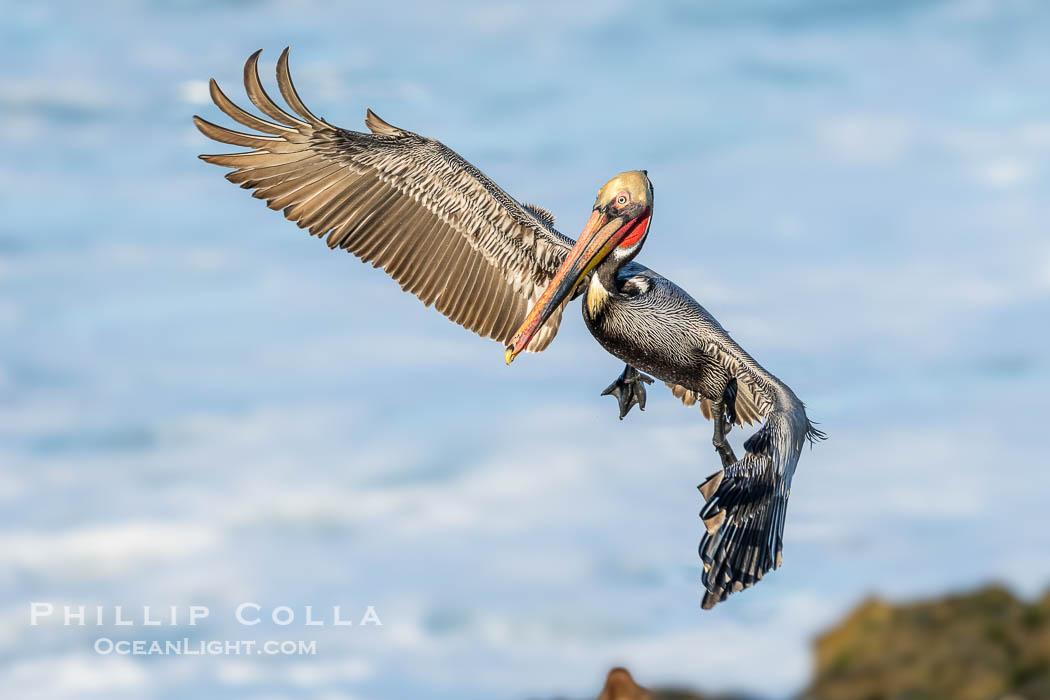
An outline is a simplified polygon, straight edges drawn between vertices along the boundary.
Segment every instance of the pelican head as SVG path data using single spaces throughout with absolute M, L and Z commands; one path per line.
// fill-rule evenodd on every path
M 635 170 L 621 173 L 607 182 L 598 192 L 590 218 L 575 244 L 506 349 L 505 359 L 508 364 L 525 349 L 532 338 L 559 306 L 596 267 L 608 259 L 618 268 L 633 258 L 641 248 L 649 228 L 652 210 L 653 189 L 645 170 Z

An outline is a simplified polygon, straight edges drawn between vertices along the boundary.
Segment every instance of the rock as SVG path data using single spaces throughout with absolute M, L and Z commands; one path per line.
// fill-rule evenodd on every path
M 649 691 L 636 684 L 633 678 L 627 669 L 620 667 L 616 667 L 609 671 L 605 685 L 597 700 L 653 700 L 652 695 Z
M 1009 697 L 1033 699 L 1050 697 L 1050 594 L 1028 605 L 1002 587 L 990 586 L 974 593 L 903 605 L 892 605 L 874 598 L 863 603 L 838 625 L 820 636 L 815 643 L 816 675 L 804 697 L 822 700 L 953 698 L 959 700 L 994 700 Z
M 688 690 L 673 688 L 668 688 L 649 690 L 637 684 L 627 669 L 620 667 L 610 670 L 604 687 L 597 700 L 743 700 L 740 696 L 712 695 L 704 695 Z

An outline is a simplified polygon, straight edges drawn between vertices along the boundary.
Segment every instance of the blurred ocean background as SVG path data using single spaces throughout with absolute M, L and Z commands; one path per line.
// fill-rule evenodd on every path
M 1045 439 L 1050 372 L 1050 5 L 1039 0 L 770 0 L 645 3 L 195 2 L 0 3 L 0 665 L 0 684 L 7 698 L 147 698 L 509 699 L 591 695 L 610 665 L 626 664 L 650 685 L 674 683 L 784 698 L 807 681 L 812 636 L 869 593 L 900 600 L 998 580 L 1029 596 L 1050 583 L 1050 480 Z M 366 106 L 395 125 L 443 140 L 519 199 L 551 208 L 568 236 L 581 230 L 598 187 L 620 170 L 647 168 L 656 188 L 655 222 L 640 261 L 690 290 L 761 363 L 792 386 L 831 438 L 804 454 L 794 483 L 782 569 L 711 612 L 700 611 L 698 483 L 718 467 L 707 422 L 654 385 L 647 410 L 617 421 L 615 402 L 598 394 L 623 368 L 599 348 L 571 308 L 552 348 L 504 367 L 501 347 L 454 326 L 375 270 L 329 250 L 229 183 L 195 155 L 223 151 L 192 128 L 192 114 L 230 125 L 206 97 L 209 76 L 243 105 L 242 61 L 260 47 L 265 79 L 285 44 L 300 94 L 314 111 L 336 125 L 362 130 Z M 29 601 L 114 606 L 210 605 L 209 622 L 200 629 L 28 626 Z M 138 657 L 94 654 L 95 637 L 179 639 L 317 639 L 317 657 Z M 323 612 L 340 604 L 355 620 L 373 604 L 383 627 L 239 627 L 231 610 L 244 600 Z

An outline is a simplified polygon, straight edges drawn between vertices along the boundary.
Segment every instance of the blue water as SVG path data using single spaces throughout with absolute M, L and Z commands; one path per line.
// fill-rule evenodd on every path
M 1050 475 L 1044 450 L 1050 307 L 1050 8 L 1038 0 L 759 2 L 461 4 L 273 2 L 1 3 L 0 44 L 0 683 L 11 698 L 317 697 L 368 700 L 593 696 L 608 666 L 627 663 L 640 680 L 786 696 L 806 682 L 811 637 L 867 594 L 908 598 L 999 580 L 1029 595 L 1050 583 Z M 618 171 L 646 167 L 656 187 L 656 218 L 640 260 L 691 291 L 756 358 L 793 387 L 832 439 L 804 455 L 793 487 L 783 569 L 710 613 L 699 610 L 697 483 L 717 468 L 707 423 L 654 386 L 647 411 L 619 423 L 612 400 L 597 395 L 622 368 L 591 340 L 573 309 L 550 350 L 503 367 L 501 347 L 458 329 L 375 271 L 310 239 L 194 157 L 217 149 L 192 128 L 191 114 L 224 120 L 205 93 L 211 75 L 239 102 L 242 60 L 261 46 L 264 75 L 287 44 L 300 93 L 315 112 L 342 126 L 361 129 L 366 106 L 396 125 L 442 139 L 517 197 L 552 208 L 568 235 L 582 228 L 597 188 Z M 197 639 L 316 640 L 317 656 L 97 656 L 94 639 L 180 639 L 189 632 Z M 31 601 L 64 605 L 211 607 L 201 628 L 28 625 Z M 231 614 L 245 600 L 298 611 L 290 627 L 240 627 Z M 329 618 L 337 604 L 356 622 L 371 604 L 383 626 L 302 626 L 304 605 Z

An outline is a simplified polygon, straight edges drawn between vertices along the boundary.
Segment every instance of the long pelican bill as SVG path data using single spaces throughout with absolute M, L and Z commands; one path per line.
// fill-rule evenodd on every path
M 571 295 L 579 283 L 623 241 L 645 217 L 640 216 L 630 219 L 620 216 L 610 219 L 603 210 L 595 208 L 579 238 L 507 347 L 504 360 L 509 365 L 517 355 L 525 349 L 533 337 L 567 297 Z

